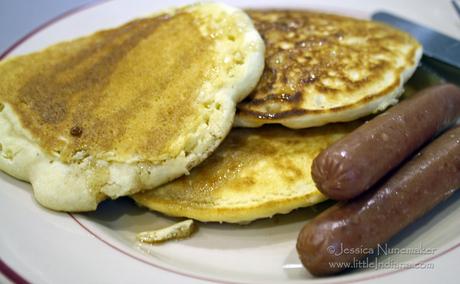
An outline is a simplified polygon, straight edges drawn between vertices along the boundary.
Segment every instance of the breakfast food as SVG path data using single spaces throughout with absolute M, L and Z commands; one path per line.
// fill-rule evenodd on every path
M 38 52 L 5 60 L 0 63 L 0 153 L 0 169 L 18 178 L 31 182 L 37 202 L 48 208 L 65 211 L 83 211 L 94 210 L 99 202 L 108 197 L 114 198 L 157 186 L 186 173 L 206 158 L 226 136 L 232 125 L 237 102 L 243 99 L 255 86 L 263 70 L 264 44 L 248 16 L 240 10 L 223 4 L 210 3 L 193 5 L 164 12 L 151 17 L 138 19 L 117 28 L 98 32 L 90 36 L 58 44 Z
M 460 188 L 460 125 L 445 133 L 423 149 L 380 186 L 351 201 L 345 202 L 340 202 L 323 212 L 312 221 L 306 224 L 299 234 L 297 242 L 297 250 L 304 266 L 314 275 L 326 275 L 336 273 L 342 270 L 345 266 L 332 265 L 336 263 L 351 263 L 365 256 L 373 249 L 387 241 L 405 227 L 426 213 L 435 206 L 447 198 Z M 349 253 L 341 253 L 346 249 Z
M 187 220 L 180 222 L 167 227 L 152 231 L 141 232 L 137 236 L 138 241 L 145 243 L 154 244 L 162 243 L 170 240 L 174 240 L 187 238 L 197 231 L 197 227 L 193 220 Z
M 321 202 L 330 196 L 337 199 L 350 198 L 364 191 L 426 141 L 451 124 L 458 113 L 458 89 L 448 85 L 425 91 L 434 94 L 411 101 L 411 107 L 400 106 L 366 125 L 364 133 L 350 136 L 342 149 L 327 150 L 319 157 L 311 174 L 312 161 L 321 151 L 358 127 L 363 121 L 321 126 L 333 122 L 348 121 L 383 110 L 398 101 L 404 83 L 415 69 L 421 55 L 421 46 L 408 35 L 381 24 L 314 12 L 298 11 L 250 11 L 251 15 L 268 46 L 264 76 L 251 96 L 239 105 L 237 126 L 262 127 L 255 129 L 235 129 L 227 136 L 238 103 L 255 87 L 263 69 L 264 44 L 246 15 L 240 11 L 221 4 L 202 4 L 168 11 L 81 39 L 57 45 L 37 53 L 0 62 L 0 169 L 32 183 L 38 202 L 54 210 L 79 211 L 94 210 L 100 200 L 129 194 L 139 205 L 173 216 L 181 216 L 207 222 L 246 223 Z M 299 236 L 297 249 L 305 266 L 315 275 L 326 275 L 340 271 L 328 265 L 332 262 L 350 262 L 350 258 L 331 256 L 324 251 L 325 246 L 338 250 L 337 244 L 344 244 L 346 248 L 369 246 L 388 239 L 454 191 L 459 185 L 459 130 L 454 130 L 437 140 L 405 166 L 381 188 L 371 191 L 355 200 L 337 205 L 306 226 Z M 187 220 L 168 227 L 137 234 L 138 242 L 153 244 L 191 236 L 197 230 L 196 221 Z M 145 225 L 155 227 L 155 218 L 136 219 L 122 220 L 116 228 L 113 221 L 140 212 L 121 209 L 121 217 L 104 206 L 119 202 L 108 202 L 99 208 L 106 215 L 98 220 L 112 229 L 122 229 L 124 238 Z M 197 259 L 190 249 L 210 249 L 207 238 L 176 247 L 188 257 L 179 259 L 184 263 Z M 335 154 L 350 158 L 344 166 L 328 162 Z M 372 143 L 386 152 L 381 154 L 371 148 L 356 150 L 360 143 Z M 156 258 L 161 259 L 176 252 L 156 247 Z M 386 221 L 389 217 L 401 222 L 389 229 Z M 293 128 L 320 127 L 300 130 L 286 129 L 275 123 Z M 219 243 L 212 243 L 212 253 L 218 253 Z M 269 227 L 268 239 L 279 232 Z M 229 249 L 235 248 L 224 239 L 222 247 Z M 355 165 L 368 167 L 355 174 Z M 324 194 L 316 188 L 313 178 L 323 188 Z M 293 238 L 290 230 L 281 234 Z M 431 186 L 434 192 L 426 192 L 426 185 Z M 299 225 L 290 219 L 290 228 Z M 346 172 L 347 166 L 353 167 L 350 175 Z M 340 184 L 329 189 L 327 183 Z M 352 256 L 359 258 L 366 254 L 358 253 Z
M 422 54 L 422 47 L 415 39 L 405 33 L 380 23 L 341 16 L 307 11 L 261 11 L 248 11 L 258 31 L 264 39 L 266 46 L 266 63 L 263 75 L 255 90 L 242 102 L 238 104 L 238 112 L 235 121 L 236 126 L 255 127 L 271 123 L 278 123 L 291 128 L 303 128 L 322 125 L 333 122 L 350 121 L 384 109 L 396 103 L 403 90 L 403 85 L 415 70 Z
M 311 177 L 310 168 L 313 159 L 320 151 L 357 127 L 361 123 L 340 124 L 311 129 L 299 130 L 292 130 L 279 126 L 267 126 L 257 129 L 233 129 L 227 138 L 212 155 L 201 164 L 193 169 L 189 176 L 184 176 L 158 188 L 132 196 L 137 203 L 148 208 L 168 215 L 185 217 L 207 222 L 211 221 L 216 222 L 247 223 L 260 218 L 270 217 L 275 214 L 287 213 L 297 208 L 313 205 L 326 199 L 316 188 Z
M 313 161 L 312 176 L 320 191 L 330 198 L 338 200 L 345 200 L 353 198 L 367 190 L 392 169 L 398 166 L 401 162 L 434 136 L 456 122 L 460 114 L 460 88 L 450 84 L 446 84 L 425 89 L 411 98 L 400 103 L 366 123 L 325 150 Z

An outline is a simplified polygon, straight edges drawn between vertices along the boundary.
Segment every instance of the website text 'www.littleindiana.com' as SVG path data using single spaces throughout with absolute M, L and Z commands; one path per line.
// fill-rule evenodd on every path
M 434 269 L 434 263 L 398 263 L 394 261 L 386 261 L 382 262 L 377 258 L 366 258 L 364 259 L 355 259 L 351 262 L 330 262 L 329 265 L 331 268 L 350 269 L 394 269 L 398 270 L 403 269 Z

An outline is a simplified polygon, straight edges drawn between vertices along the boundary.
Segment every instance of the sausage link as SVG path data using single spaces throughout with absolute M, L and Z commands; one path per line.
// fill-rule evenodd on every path
M 454 193 L 460 186 L 460 127 L 457 126 L 445 133 L 426 147 L 403 166 L 380 186 L 373 189 L 353 200 L 346 202 L 340 202 L 329 208 L 303 227 L 298 237 L 297 244 L 297 251 L 304 266 L 314 275 L 326 275 L 336 273 L 342 269 L 330 263 L 351 263 L 364 257 L 369 253 L 368 248 L 375 249 L 378 245 L 387 241 L 405 227 L 426 213 L 436 205 Z M 344 250 L 350 252 L 341 254 Z
M 336 200 L 345 200 L 353 198 L 367 190 L 390 171 L 398 165 L 434 136 L 454 123 L 460 115 L 460 88 L 450 84 L 446 84 L 426 89 L 408 100 L 402 102 L 380 115 L 369 121 L 318 155 L 312 163 L 312 177 L 320 191 L 327 196 Z

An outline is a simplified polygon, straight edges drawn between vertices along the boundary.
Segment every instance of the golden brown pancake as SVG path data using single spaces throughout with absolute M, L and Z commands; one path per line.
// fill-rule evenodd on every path
M 287 213 L 294 209 L 315 204 L 324 200 L 324 196 L 315 187 L 310 174 L 311 162 L 319 152 L 357 127 L 369 117 L 353 122 L 326 125 L 322 127 L 294 130 L 275 125 L 266 125 L 256 129 L 234 128 L 215 153 L 199 166 L 193 169 L 190 174 L 149 192 L 136 194 L 132 197 L 141 205 L 168 215 L 186 217 L 204 221 L 213 221 L 239 223 L 245 223 L 260 218 L 268 217 L 278 213 Z M 440 83 L 440 78 L 424 68 L 419 68 L 407 84 L 402 99 L 406 99 L 423 89 Z
M 42 205 L 56 210 L 73 211 L 94 210 L 99 201 L 107 197 L 114 198 L 157 186 L 186 173 L 210 154 L 226 136 L 232 125 L 237 102 L 242 100 L 255 86 L 263 70 L 264 44 L 245 12 L 227 5 L 210 3 L 194 5 L 167 11 L 147 18 L 137 19 L 117 28 L 98 32 L 90 36 L 58 44 L 38 52 L 13 58 L 0 62 L 0 101 L 4 107 L 0 113 L 0 168 L 14 176 L 31 182 L 37 199 Z
M 197 100 L 202 82 L 200 78 L 209 77 L 209 70 L 214 67 L 214 50 L 209 38 L 202 36 L 192 13 L 181 13 L 172 20 L 165 16 L 136 20 L 116 29 L 100 32 L 85 40 L 55 46 L 38 53 L 12 59 L 1 66 L 0 73 L 5 82 L 0 87 L 3 101 L 12 106 L 22 123 L 49 154 L 58 154 L 62 162 L 71 162 L 79 151 L 84 151 L 86 155 L 120 161 L 132 158 L 134 152 L 146 160 L 162 160 L 161 153 L 167 150 L 173 157 L 181 147 L 172 151 L 168 149 L 181 134 L 183 128 L 193 127 L 194 121 L 188 121 L 186 117 L 198 115 L 199 110 L 192 103 Z M 183 35 L 183 41 L 172 41 L 167 37 L 182 30 L 188 30 Z M 137 74 L 130 73 L 127 69 L 135 65 Z
M 333 122 L 350 121 L 386 108 L 390 105 L 395 104 L 403 90 L 402 86 L 415 70 L 422 53 L 421 45 L 408 34 L 380 23 L 324 13 L 304 11 L 292 11 L 263 10 L 248 12 L 266 43 L 265 68 L 262 78 L 256 88 L 238 107 L 236 126 L 255 127 L 269 123 L 279 123 L 292 128 L 302 128 L 321 125 Z
M 282 213 L 287 213 L 297 208 L 313 205 L 326 199 L 318 190 L 311 177 L 311 164 L 316 155 L 328 146 L 359 125 L 358 123 L 339 124 L 302 130 L 293 130 L 274 125 L 253 129 L 236 128 L 232 130 L 227 138 L 211 156 L 191 171 L 190 175 L 184 176 L 156 189 L 131 196 L 137 203 L 148 208 L 168 215 L 190 218 L 206 222 L 221 222 L 244 223 Z

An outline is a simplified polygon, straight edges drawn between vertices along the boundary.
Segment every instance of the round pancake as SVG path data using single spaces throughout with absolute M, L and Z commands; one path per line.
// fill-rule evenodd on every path
M 313 205 L 326 199 L 317 189 L 311 177 L 311 168 L 312 160 L 325 148 L 358 126 L 359 122 L 353 123 L 329 125 L 324 127 L 298 130 L 293 130 L 274 125 L 253 129 L 237 128 L 232 130 L 229 135 L 214 153 L 201 164 L 193 169 L 189 175 L 181 177 L 167 184 L 150 191 L 133 195 L 132 198 L 140 205 L 167 215 L 190 218 L 205 222 L 218 222 L 245 223 L 261 218 L 270 217 L 276 214 L 285 214 L 297 208 Z
M 300 11 L 248 11 L 257 29 L 265 40 L 266 48 L 265 69 L 261 80 L 254 91 L 242 102 L 237 107 L 238 109 L 235 126 L 254 127 L 270 123 L 279 123 L 291 128 L 303 128 L 322 125 L 333 122 L 351 121 L 363 116 L 380 111 L 397 102 L 403 90 L 403 84 L 414 72 L 422 54 L 422 46 L 413 38 L 407 34 L 381 23 L 316 12 Z
M 90 36 L 58 44 L 39 52 L 9 59 L 0 63 L 0 100 L 2 104 L 0 115 L 0 168 L 15 177 L 31 182 L 36 199 L 43 205 L 51 209 L 67 211 L 83 211 L 94 210 L 99 202 L 108 196 L 114 198 L 157 186 L 186 173 L 210 154 L 226 136 L 233 123 L 237 102 L 241 100 L 255 87 L 263 69 L 264 44 L 248 16 L 240 10 L 223 4 L 211 4 L 194 5 L 166 11 L 151 17 L 138 19 L 117 28 L 98 32 Z

